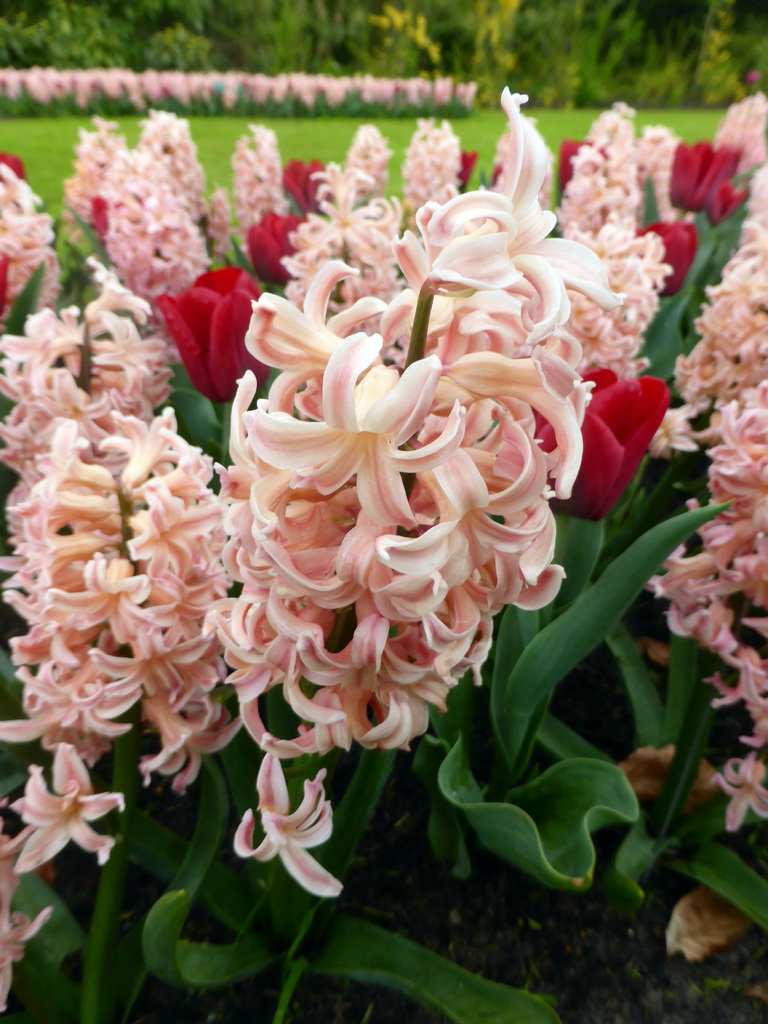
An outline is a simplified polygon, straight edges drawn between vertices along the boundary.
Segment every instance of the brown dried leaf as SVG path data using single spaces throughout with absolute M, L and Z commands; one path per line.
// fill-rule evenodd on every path
M 647 656 L 650 661 L 660 666 L 665 667 L 669 666 L 670 652 L 670 647 L 669 643 L 663 642 L 651 637 L 640 637 L 639 642 L 640 651 Z
M 762 982 L 757 984 L 745 992 L 748 997 L 760 999 L 768 1004 L 768 982 Z
M 689 962 L 697 961 L 731 948 L 751 925 L 750 919 L 720 895 L 704 886 L 700 886 L 680 899 L 673 909 L 666 932 L 666 946 L 668 956 L 680 951 Z
M 623 771 L 638 799 L 642 803 L 651 801 L 657 798 L 675 753 L 675 746 L 671 744 L 661 748 L 643 747 L 637 749 L 617 766 Z M 683 808 L 684 813 L 688 813 L 721 791 L 715 780 L 716 770 L 710 762 L 702 760 L 690 793 Z

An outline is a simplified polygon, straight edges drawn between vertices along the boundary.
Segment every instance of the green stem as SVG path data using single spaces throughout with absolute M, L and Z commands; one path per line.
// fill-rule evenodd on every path
M 87 326 L 84 333 L 83 343 L 80 347 L 80 366 L 79 371 L 76 377 L 76 383 L 79 388 L 86 392 L 90 392 L 90 387 L 92 372 L 92 354 L 90 346 L 90 340 Z
M 279 1000 L 273 1020 L 273 1024 L 283 1024 L 286 1013 L 289 1009 L 292 998 L 299 981 L 309 965 L 305 957 L 301 957 L 292 963 L 291 969 L 281 991 Z
M 223 402 L 221 406 L 222 429 L 221 430 L 221 444 L 223 459 L 226 465 L 229 452 L 231 425 L 232 402 Z
M 138 768 L 140 739 L 139 720 L 141 703 L 137 703 L 127 715 L 132 728 L 117 739 L 114 746 L 113 791 L 123 793 L 126 805 L 119 817 L 116 839 L 108 861 L 101 871 L 97 895 L 84 955 L 80 1024 L 108 1024 L 114 1019 L 114 975 L 117 968 L 114 958 L 119 932 L 119 923 L 124 897 L 125 881 L 129 858 L 130 834 L 139 791 L 139 773 Z
M 406 368 L 416 361 L 424 357 L 430 316 L 434 298 L 433 292 L 425 285 L 420 291 L 414 316 L 412 332 L 405 364 Z

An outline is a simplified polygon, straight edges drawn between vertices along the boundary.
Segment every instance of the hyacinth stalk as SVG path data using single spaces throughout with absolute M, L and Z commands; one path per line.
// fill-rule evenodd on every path
M 136 704 L 126 715 L 124 721 L 131 724 L 130 730 L 115 740 L 112 791 L 124 794 L 125 805 L 117 820 L 114 845 L 108 860 L 100 871 L 98 889 L 84 954 L 81 1005 L 81 1024 L 102 1024 L 113 1019 L 115 996 L 115 956 L 119 935 L 119 924 L 125 896 L 125 881 L 129 860 L 131 831 L 138 799 L 140 781 L 139 764 L 141 735 L 140 728 L 140 704 Z

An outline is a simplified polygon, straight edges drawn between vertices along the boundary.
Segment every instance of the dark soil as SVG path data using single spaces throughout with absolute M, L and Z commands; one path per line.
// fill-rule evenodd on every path
M 768 1021 L 768 1006 L 749 991 L 768 980 L 768 937 L 754 926 L 732 950 L 695 964 L 666 954 L 664 933 L 674 903 L 695 884 L 662 866 L 649 878 L 645 905 L 633 916 L 611 907 L 598 884 L 584 894 L 550 891 L 508 864 L 477 848 L 472 849 L 472 875 L 464 882 L 452 877 L 449 865 L 437 863 L 427 840 L 428 797 L 410 769 L 411 755 L 401 754 L 338 902 L 339 910 L 392 930 L 489 979 L 549 996 L 564 1024 L 758 1024 Z M 393 991 L 307 973 L 301 983 L 286 1021 L 302 1024 L 437 1024 L 445 1019 Z M 144 1024 L 241 1024 L 242 1020 L 271 1021 L 279 990 L 279 974 L 265 974 L 233 990 L 171 996 L 170 990 L 152 985 L 131 1019 Z M 632 749 L 631 724 L 606 658 L 598 653 L 566 681 L 553 707 L 595 743 L 619 758 Z M 604 865 L 624 831 L 618 827 L 597 835 L 598 863 Z M 727 748 L 743 728 L 740 722 L 725 719 L 714 736 L 715 745 Z M 750 846 L 741 838 L 742 852 L 760 869 L 767 867 L 768 847 L 761 851 L 754 831 Z M 475 754 L 481 763 L 490 743 L 480 735 Z
M 489 854 L 474 849 L 472 875 L 466 882 L 453 879 L 447 866 L 436 863 L 426 837 L 427 799 L 403 755 L 367 833 L 338 905 L 340 910 L 400 933 L 484 977 L 551 997 L 563 1024 L 761 1024 L 768 1021 L 768 1005 L 748 995 L 752 987 L 768 981 L 768 938 L 754 926 L 732 950 L 696 964 L 665 954 L 664 932 L 673 905 L 693 884 L 668 870 L 659 870 L 651 880 L 649 899 L 634 917 L 610 907 L 598 886 L 581 895 L 550 891 Z M 287 1019 L 294 1024 L 438 1024 L 446 1018 L 421 1008 L 400 994 L 382 988 L 306 974 Z M 277 999 L 280 977 L 273 971 L 231 990 L 183 994 L 152 983 L 131 1017 L 135 1024 L 240 1024 L 244 1021 L 271 1021 Z

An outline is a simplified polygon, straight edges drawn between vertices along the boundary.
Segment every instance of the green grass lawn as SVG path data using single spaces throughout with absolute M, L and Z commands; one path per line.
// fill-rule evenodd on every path
M 62 181 L 72 174 L 74 151 L 80 127 L 91 127 L 89 118 L 64 117 L 60 118 L 8 119 L 0 122 L 0 150 L 18 154 L 25 160 L 29 181 L 54 215 L 61 210 Z M 342 160 L 357 127 L 369 121 L 341 118 L 321 119 L 266 119 L 260 122 L 276 130 L 283 160 L 299 159 Z M 232 186 L 231 159 L 237 139 L 247 131 L 254 118 L 190 118 L 192 134 L 211 188 L 216 184 Z M 478 111 L 467 118 L 456 120 L 454 126 L 464 149 L 480 151 L 479 168 L 489 173 L 497 143 L 506 123 L 501 109 Z M 643 110 L 636 115 L 638 129 L 647 124 L 667 124 L 687 142 L 711 139 L 723 112 L 710 110 Z M 583 138 L 599 111 L 581 109 L 565 111 L 539 110 L 532 112 L 544 137 L 556 153 L 562 138 Z M 401 165 L 416 122 L 406 119 L 375 119 L 374 123 L 381 129 L 394 153 L 391 163 L 390 192 L 397 195 L 401 190 Z M 120 126 L 131 145 L 138 139 L 140 117 L 120 118 Z

